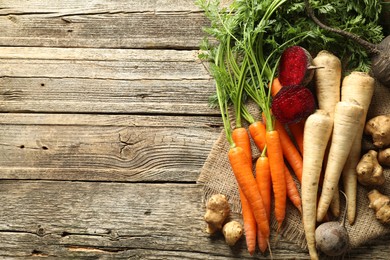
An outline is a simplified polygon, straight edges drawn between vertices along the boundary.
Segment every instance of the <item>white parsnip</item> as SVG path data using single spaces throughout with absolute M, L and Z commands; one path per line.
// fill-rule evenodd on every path
M 303 159 L 302 186 L 302 213 L 304 229 L 309 252 L 311 259 L 318 259 L 318 257 L 315 242 L 317 195 L 320 176 L 323 164 L 324 157 L 328 142 L 330 138 L 332 130 L 333 122 L 328 112 L 321 110 L 317 110 L 316 112 L 309 116 L 306 120 L 304 131 L 304 155 Z
M 327 165 L 325 170 L 323 186 L 318 205 L 317 212 L 317 221 L 322 221 L 328 209 L 334 194 L 335 189 L 338 185 L 342 171 L 352 146 L 356 133 L 356 129 L 360 123 L 361 118 L 364 110 L 360 104 L 354 100 L 350 100 L 346 101 L 342 101 L 338 102 L 335 109 L 334 118 L 333 130 Z
M 353 72 L 342 80 L 341 94 L 341 100 L 343 101 L 353 99 L 357 101 L 362 106 L 364 110 L 359 124 L 355 130 L 356 134 L 352 147 L 342 173 L 342 178 L 345 192 L 347 196 L 348 209 L 347 216 L 348 221 L 351 225 L 354 223 L 356 215 L 357 178 L 356 166 L 359 162 L 361 154 L 361 143 L 368 109 L 372 100 L 375 84 L 374 78 L 363 72 Z
M 319 68 L 315 70 L 314 79 L 316 94 L 318 102 L 319 109 L 322 109 L 326 111 L 330 114 L 331 118 L 333 118 L 335 106 L 340 100 L 341 73 L 341 62 L 339 58 L 328 51 L 322 50 L 317 55 L 313 60 L 313 65 Z
M 323 109 L 329 113 L 332 120 L 333 120 L 335 107 L 337 103 L 341 100 L 340 91 L 342 75 L 342 67 L 340 59 L 329 51 L 321 50 L 316 56 L 313 60 L 313 64 L 316 68 L 314 76 L 315 90 L 317 98 L 318 104 L 319 109 Z M 339 204 L 340 206 L 339 196 L 333 198 L 331 205 L 330 204 L 331 211 L 335 216 L 339 216 L 340 210 Z

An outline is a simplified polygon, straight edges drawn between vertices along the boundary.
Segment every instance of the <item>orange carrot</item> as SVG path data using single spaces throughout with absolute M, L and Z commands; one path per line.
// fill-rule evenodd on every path
M 300 195 L 295 182 L 294 181 L 289 169 L 285 165 L 286 188 L 287 186 L 287 196 L 293 204 L 299 211 L 301 214 L 302 212 L 302 203 Z
M 245 236 L 248 252 L 252 255 L 254 254 L 256 246 L 256 236 L 258 231 L 257 228 L 257 224 L 251 208 L 249 203 L 241 189 L 239 189 L 239 193 L 241 202 L 242 210 L 242 215 L 244 226 Z M 259 233 L 261 234 L 260 230 Z
M 257 223 L 259 229 L 260 229 L 264 236 L 268 238 L 270 234 L 270 229 L 266 211 L 264 207 L 262 198 L 258 189 L 256 181 L 252 172 L 252 168 L 247 157 L 242 147 L 231 147 L 228 153 L 229 160 L 234 174 L 237 182 L 243 193 L 247 199 L 251 207 Z
M 262 197 L 264 206 L 266 210 L 268 220 L 270 220 L 271 204 L 271 176 L 269 163 L 269 159 L 265 155 L 261 155 L 256 162 L 256 183 Z M 265 238 L 259 231 L 258 233 L 258 244 L 260 251 L 264 253 L 268 246 L 267 240 Z
M 283 150 L 283 154 L 289 164 L 293 170 L 299 181 L 301 182 L 302 178 L 303 160 L 303 159 L 299 152 L 295 146 L 287 132 L 282 124 L 276 120 L 275 121 L 275 129 L 279 132 L 280 142 Z
M 267 240 L 258 229 L 257 232 L 257 243 L 261 252 L 264 253 L 265 253 L 266 250 L 268 246 L 268 244 Z
M 261 151 L 264 149 L 265 145 L 265 137 L 266 129 L 264 124 L 260 121 L 257 121 L 249 125 L 249 131 L 251 136 L 259 151 Z
M 267 213 L 267 216 L 270 216 L 271 208 L 271 175 L 270 170 L 269 159 L 266 155 L 262 155 L 257 159 L 256 164 L 256 180 L 257 186 L 263 199 L 263 203 Z
M 281 142 L 278 131 L 274 130 L 266 131 L 266 142 L 271 174 L 272 184 L 274 193 L 275 205 L 274 212 L 275 210 L 275 217 L 278 223 L 278 232 L 281 227 L 285 217 L 286 209 L 286 192 L 285 167 L 284 163 L 283 152 Z
M 244 151 L 250 161 L 251 166 L 252 164 L 252 155 L 250 139 L 248 132 L 244 127 L 238 127 L 240 128 L 235 128 L 232 132 L 232 138 L 236 146 L 241 147 Z
M 303 137 L 305 121 L 306 120 L 302 120 L 298 122 L 293 124 L 289 124 L 288 127 L 295 140 L 295 141 L 302 156 L 303 156 Z
M 255 249 L 256 245 L 257 225 L 255 218 L 250 205 L 242 190 L 239 187 L 239 193 L 242 209 L 242 216 L 244 225 L 245 237 L 247 245 L 248 252 L 253 256 Z M 241 147 L 244 151 L 247 157 L 248 163 L 252 166 L 252 157 L 250 139 L 247 131 L 244 127 L 235 128 L 232 132 L 232 138 L 237 147 Z
M 271 95 L 274 96 L 278 93 L 283 86 L 281 84 L 278 78 L 274 78 L 273 82 L 272 80 L 271 89 Z

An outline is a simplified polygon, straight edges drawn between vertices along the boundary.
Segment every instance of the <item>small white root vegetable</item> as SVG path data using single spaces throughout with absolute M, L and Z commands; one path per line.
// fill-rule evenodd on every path
M 204 220 L 206 221 L 208 225 L 206 231 L 206 232 L 210 234 L 214 234 L 216 231 L 221 230 L 224 223 L 230 212 L 230 206 L 227 199 L 225 195 L 221 194 L 215 194 L 211 196 L 207 202 L 206 207 L 206 212 L 204 216 Z
M 365 134 L 373 136 L 372 137 L 374 146 L 378 148 L 384 148 L 390 146 L 390 114 L 386 114 L 388 115 L 380 115 L 373 118 L 369 120 L 366 124 L 364 131 Z
M 335 189 L 338 185 L 342 170 L 348 157 L 350 151 L 356 134 L 356 129 L 359 124 L 364 111 L 363 107 L 353 100 L 349 101 L 341 101 L 337 103 L 334 116 L 334 124 L 330 149 L 324 177 L 323 186 L 317 209 L 317 221 L 321 222 L 326 214 L 333 197 Z
M 390 199 L 389 197 L 385 195 L 380 193 L 378 190 L 374 189 L 368 193 L 368 197 L 370 202 L 369 207 L 375 211 L 376 217 L 378 221 L 384 224 L 389 224 L 390 222 Z
M 345 222 L 348 204 L 346 202 L 346 206 L 342 222 L 340 224 L 336 221 L 331 221 L 323 223 L 317 227 L 315 232 L 316 244 L 319 250 L 329 256 L 340 256 L 345 254 L 350 247 L 349 239 L 349 235 L 347 230 L 345 227 Z
M 318 186 L 324 157 L 328 142 L 330 138 L 332 130 L 333 122 L 328 112 L 321 110 L 317 110 L 316 112 L 309 116 L 306 120 L 304 131 L 304 152 L 303 161 L 302 184 L 302 212 L 304 229 L 309 252 L 311 259 L 318 259 L 318 256 L 315 243 L 316 210 Z
M 365 186 L 376 185 L 381 185 L 385 183 L 385 177 L 383 173 L 383 169 L 381 165 L 379 163 L 377 159 L 378 153 L 374 150 L 370 150 L 365 154 L 363 155 L 356 168 L 357 172 L 357 176 L 359 183 Z
M 319 110 L 320 109 L 327 111 L 330 115 L 333 119 L 334 110 L 336 105 L 340 100 L 341 71 L 341 62 L 339 58 L 331 53 L 324 50 L 319 52 L 313 60 L 313 65 L 319 68 L 315 70 L 314 78 L 316 94 L 318 101 Z
M 386 166 L 390 167 L 390 148 L 385 148 L 387 149 L 380 150 L 378 154 L 378 160 L 379 164 L 383 165 L 381 166 Z
M 342 173 L 343 186 L 348 199 L 348 208 L 347 219 L 351 225 L 354 223 L 356 214 L 357 179 L 356 167 L 360 159 L 361 149 L 361 144 L 366 118 L 369 107 L 373 96 L 375 85 L 375 80 L 370 76 L 367 73 L 354 71 L 343 79 L 341 90 L 341 100 L 343 101 L 353 99 L 357 101 L 364 109 L 363 115 L 358 126 L 355 130 L 356 134 L 352 147 Z
M 241 224 L 237 221 L 230 221 L 224 225 L 222 229 L 223 234 L 225 238 L 226 243 L 230 246 L 234 246 L 238 240 L 242 237 L 243 232 L 243 228 Z

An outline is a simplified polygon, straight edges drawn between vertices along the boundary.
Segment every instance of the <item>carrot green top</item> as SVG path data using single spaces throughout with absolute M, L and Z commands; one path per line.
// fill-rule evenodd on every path
M 206 46 L 202 47 L 209 52 L 207 57 L 211 62 L 211 72 L 216 82 L 216 90 L 218 103 L 221 113 L 228 142 L 233 147 L 234 143 L 231 137 L 232 126 L 229 117 L 228 108 L 231 103 L 234 109 L 235 127 L 242 127 L 242 117 L 251 123 L 255 120 L 244 105 L 245 98 L 249 97 L 254 100 L 266 118 L 266 127 L 268 131 L 273 130 L 273 120 L 270 109 L 271 95 L 267 84 L 272 81 L 279 61 L 276 57 L 285 46 L 296 44 L 297 39 L 303 40 L 308 34 L 298 34 L 282 44 L 274 43 L 274 48 L 270 51 L 264 51 L 265 41 L 269 41 L 269 36 L 265 37 L 272 23 L 272 14 L 288 0 L 263 0 L 261 4 L 254 0 L 235 0 L 228 9 L 219 7 L 219 0 L 199 0 L 198 3 L 205 11 L 206 16 L 210 18 L 211 26 L 208 30 L 218 41 L 216 47 L 205 41 Z
M 229 106 L 233 104 L 236 127 L 241 127 L 242 117 L 249 122 L 254 120 L 243 104 L 248 97 L 254 100 L 266 118 L 266 127 L 268 131 L 273 130 L 273 122 L 270 108 L 271 98 L 267 84 L 272 81 L 278 62 L 278 58 L 284 49 L 290 46 L 298 44 L 314 53 L 323 50 L 329 50 L 346 62 L 350 70 L 369 70 L 369 60 L 367 55 L 358 45 L 339 36 L 320 29 L 307 15 L 303 1 L 295 0 L 235 0 L 227 7 L 222 6 L 221 0 L 195 0 L 197 4 L 211 23 L 203 30 L 217 42 L 209 43 L 207 36 L 200 46 L 201 50 L 200 58 L 207 59 L 211 64 L 211 73 L 216 82 L 218 104 L 221 110 L 229 143 L 234 144 L 230 137 L 231 127 L 227 111 Z M 313 11 L 325 15 L 329 26 L 337 27 L 358 33 L 362 37 L 374 43 L 380 42 L 384 36 L 379 23 L 379 12 L 382 6 L 380 0 L 364 1 L 333 1 L 319 0 L 310 2 Z

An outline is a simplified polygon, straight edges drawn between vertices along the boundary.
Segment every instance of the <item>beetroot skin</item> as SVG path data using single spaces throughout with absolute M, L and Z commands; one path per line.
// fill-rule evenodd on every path
M 273 114 L 280 123 L 286 124 L 295 123 L 307 117 L 315 111 L 316 107 L 315 99 L 313 95 L 309 89 L 303 86 L 288 86 L 282 88 L 275 96 L 272 102 L 271 108 Z
M 315 71 L 311 68 L 312 58 L 310 54 L 307 50 L 302 47 L 298 46 L 293 46 L 288 48 L 282 53 L 278 69 L 278 76 L 280 83 L 284 86 L 300 85 L 305 86 L 312 80 Z

